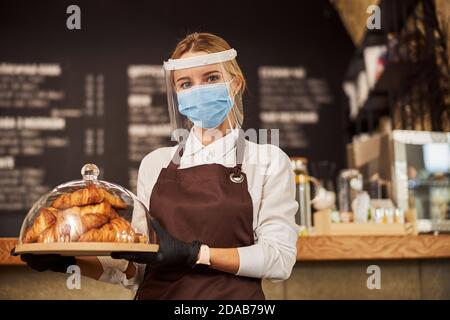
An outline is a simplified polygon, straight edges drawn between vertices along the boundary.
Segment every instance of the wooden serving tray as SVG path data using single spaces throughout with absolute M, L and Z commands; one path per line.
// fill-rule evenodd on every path
M 67 242 L 65 243 L 42 243 L 20 244 L 16 245 L 15 250 L 17 254 L 31 253 L 32 254 L 58 254 L 66 256 L 108 256 L 113 252 L 157 252 L 160 246 L 156 244 L 130 243 L 117 243 L 95 242 Z

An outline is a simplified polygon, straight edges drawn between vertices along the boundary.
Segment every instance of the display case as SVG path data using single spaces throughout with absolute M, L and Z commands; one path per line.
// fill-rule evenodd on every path
M 394 195 L 398 207 L 406 209 L 416 208 L 419 232 L 450 232 L 450 132 L 437 132 L 393 130 L 393 159 Z
M 82 179 L 61 184 L 40 198 L 30 209 L 23 222 L 20 233 L 19 242 L 15 249 L 16 254 L 31 253 L 37 254 L 54 253 L 66 255 L 108 255 L 112 252 L 124 251 L 131 252 L 154 252 L 158 250 L 157 237 L 149 222 L 151 218 L 146 206 L 130 191 L 116 184 L 105 181 L 98 180 L 99 170 L 95 164 L 87 164 L 81 169 Z

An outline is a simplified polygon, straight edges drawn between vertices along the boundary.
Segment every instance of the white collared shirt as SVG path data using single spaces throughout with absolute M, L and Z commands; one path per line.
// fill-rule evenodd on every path
M 260 278 L 265 278 L 275 281 L 285 280 L 289 277 L 296 260 L 296 246 L 299 228 L 295 223 L 295 214 L 299 206 L 295 198 L 295 185 L 294 174 L 291 168 L 289 157 L 279 148 L 271 144 L 260 145 L 245 140 L 245 150 L 242 169 L 246 174 L 248 181 L 248 190 L 252 198 L 253 210 L 253 225 L 255 245 L 238 248 L 240 264 L 237 275 Z M 234 167 L 236 163 L 236 153 L 237 129 L 208 145 L 204 146 L 192 131 L 186 141 L 186 147 L 180 161 L 180 169 L 202 164 L 217 163 L 229 167 Z M 150 153 L 142 160 L 139 170 L 137 188 L 137 197 L 148 207 L 151 194 L 161 169 L 168 166 L 177 148 L 177 146 L 158 149 Z M 121 284 L 136 290 L 143 278 L 144 265 L 136 264 L 138 272 L 134 278 L 127 280 L 124 274 L 119 271 L 125 267 L 118 267 L 119 262 L 108 258 L 100 258 L 104 271 L 99 280 Z M 135 227 L 145 228 L 146 221 L 144 216 L 139 217 L 134 215 L 132 223 Z

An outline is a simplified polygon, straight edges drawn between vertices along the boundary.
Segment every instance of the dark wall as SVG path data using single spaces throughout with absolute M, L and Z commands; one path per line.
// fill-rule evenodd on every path
M 220 35 L 238 50 L 238 60 L 247 78 L 249 89 L 244 101 L 247 128 L 260 128 L 259 116 L 258 67 L 262 65 L 304 67 L 307 71 L 308 76 L 326 80 L 333 100 L 319 110 L 320 120 L 318 124 L 302 127 L 310 143 L 306 149 L 286 149 L 289 155 L 300 155 L 308 157 L 312 161 L 329 160 L 335 162 L 338 168 L 345 166 L 345 153 L 341 120 L 341 82 L 350 57 L 354 48 L 337 14 L 328 1 L 225 1 L 110 1 L 0 1 L 0 62 L 23 63 L 60 63 L 63 67 L 64 76 L 59 84 L 66 93 L 63 104 L 74 107 L 83 105 L 86 73 L 102 74 L 104 82 L 105 115 L 101 119 L 75 120 L 68 122 L 67 132 L 72 136 L 70 148 L 60 152 L 50 152 L 40 157 L 16 157 L 16 167 L 24 166 L 45 167 L 45 184 L 50 187 L 69 180 L 78 179 L 81 166 L 87 162 L 96 162 L 104 171 L 104 178 L 129 188 L 129 167 L 139 165 L 128 160 L 127 137 L 127 67 L 131 64 L 161 64 L 168 56 L 178 40 L 193 31 L 206 31 Z M 82 130 L 87 126 L 94 127 L 100 125 L 105 127 L 105 150 L 102 156 L 89 157 L 83 154 Z M 6 210 L 0 207 L 0 236 L 16 236 L 26 210 Z M 81 8 L 82 30 L 71 31 L 66 28 L 66 7 L 71 4 L 78 4 Z M 0 115 L 15 115 L 14 111 L 0 108 Z

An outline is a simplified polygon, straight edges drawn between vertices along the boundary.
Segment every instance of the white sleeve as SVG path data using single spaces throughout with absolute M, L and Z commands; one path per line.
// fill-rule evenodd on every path
M 290 275 L 293 267 L 296 261 L 298 232 L 299 228 L 295 222 L 295 215 L 299 205 L 295 199 L 295 179 L 293 171 L 291 167 L 289 157 L 277 147 L 273 147 L 272 151 L 275 151 L 279 158 L 269 164 L 264 181 L 262 192 L 262 197 L 258 214 L 258 223 L 255 232 L 255 244 L 250 246 L 238 248 L 240 263 L 240 267 L 236 275 L 260 278 L 266 278 L 272 281 L 277 281 L 286 280 Z
M 145 270 L 145 265 L 134 263 L 136 270 L 135 276 L 133 278 L 127 279 L 125 273 L 122 271 L 125 271 L 128 265 L 128 261 L 119 259 L 114 259 L 108 256 L 103 257 L 98 257 L 103 269 L 103 273 L 98 280 L 104 282 L 123 285 L 123 286 L 136 292 L 141 282 L 142 282 Z

